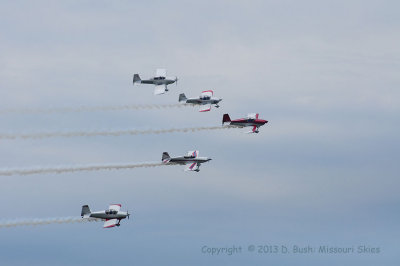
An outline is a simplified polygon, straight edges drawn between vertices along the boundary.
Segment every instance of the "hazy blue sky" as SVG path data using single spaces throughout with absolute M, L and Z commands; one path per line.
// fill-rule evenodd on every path
M 71 138 L 57 138 L 38 140 L 0 140 L 0 168 L 153 161 L 159 161 L 164 150 L 176 156 L 194 148 L 214 160 L 202 166 L 200 173 L 183 172 L 180 166 L 129 170 L 0 177 L 1 219 L 58 217 L 79 215 L 83 203 L 96 210 L 104 209 L 111 203 L 120 203 L 134 215 L 120 227 L 105 231 L 100 223 L 50 225 L 0 229 L 0 265 L 254 265 L 398 265 L 400 258 L 399 170 L 400 94 L 400 5 L 398 1 L 337 1 L 1 1 L 0 9 L 0 110 L 159 103 L 163 104 L 176 103 L 181 92 L 191 97 L 198 96 L 202 90 L 214 89 L 215 96 L 224 98 L 220 108 L 207 113 L 198 113 L 196 108 L 181 108 L 157 110 L 44 114 L 1 114 L 0 133 L 134 128 L 138 129 L 220 125 L 224 112 L 236 119 L 254 111 L 269 122 L 258 135 L 243 134 L 246 130 L 237 130 L 138 136 Z M 380 254 L 262 254 L 247 249 L 251 245 L 321 246 L 354 247 L 361 245 L 380 248 Z M 158 67 L 166 67 L 169 74 L 180 77 L 178 86 L 172 85 L 167 95 L 153 96 L 153 86 L 132 87 L 132 73 L 150 77 Z M 203 247 L 229 247 L 242 246 L 241 254 L 212 256 L 201 252 Z

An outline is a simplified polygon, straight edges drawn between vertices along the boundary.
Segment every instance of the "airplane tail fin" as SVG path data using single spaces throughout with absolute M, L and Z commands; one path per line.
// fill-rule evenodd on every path
M 141 79 L 139 75 L 140 74 L 134 74 L 133 79 L 133 84 L 140 83 L 141 83 Z
M 184 93 L 181 93 L 179 96 L 179 102 L 184 101 L 188 100 L 187 99 Z
M 91 213 L 90 209 L 88 205 L 83 205 L 82 207 L 81 216 L 83 217 Z
M 227 122 L 231 122 L 231 120 L 228 114 L 224 114 L 223 116 L 222 123 L 223 124 Z
M 171 157 L 169 156 L 168 152 L 163 152 L 162 157 L 162 162 L 168 162 Z

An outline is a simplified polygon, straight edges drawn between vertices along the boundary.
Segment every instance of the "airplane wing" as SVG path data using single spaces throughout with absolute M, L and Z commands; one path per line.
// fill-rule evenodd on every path
M 201 105 L 199 109 L 199 112 L 206 112 L 211 110 L 211 104 L 203 104 L 205 105 Z
M 258 118 L 258 114 L 252 113 L 251 113 L 247 115 L 247 119 L 257 119 Z
M 118 223 L 118 219 L 108 219 L 110 220 L 106 220 L 104 223 L 103 228 L 108 228 L 115 227 Z
M 110 210 L 114 210 L 119 211 L 121 207 L 121 204 L 110 204 L 109 207 Z
M 163 94 L 166 92 L 166 85 L 164 84 L 162 85 L 157 85 L 155 86 L 154 95 L 158 95 Z
M 166 69 L 157 69 L 156 72 L 156 77 L 166 77 Z
M 191 153 L 192 157 L 193 155 L 195 159 L 196 158 L 199 156 L 199 151 L 197 150 L 193 151 L 188 152 Z
M 260 127 L 254 126 L 253 126 L 252 130 L 248 132 L 245 133 L 258 133 L 258 128 Z
M 185 167 L 185 171 L 199 171 L 199 166 L 201 165 L 195 162 L 194 162 L 190 164 L 189 164 Z
M 211 97 L 213 96 L 213 91 L 211 90 L 206 90 L 208 91 L 203 91 L 201 94 L 202 97 L 206 96 Z

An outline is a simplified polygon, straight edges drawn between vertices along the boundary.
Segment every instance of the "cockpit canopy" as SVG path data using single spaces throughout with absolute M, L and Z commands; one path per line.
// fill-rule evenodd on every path
M 252 120 L 256 119 L 257 114 L 255 113 L 250 113 L 247 115 L 247 119 L 254 119 Z
M 111 215 L 114 215 L 118 213 L 118 211 L 116 210 L 111 210 L 113 209 L 109 210 L 107 210 L 106 209 L 105 214 Z
M 165 77 L 159 76 L 161 77 L 154 77 L 154 80 L 164 80 L 167 78 Z
M 210 96 L 206 95 L 201 95 L 200 98 L 202 100 L 209 100 L 212 98 Z
M 186 158 L 196 158 L 197 154 L 197 151 L 190 151 L 183 157 Z

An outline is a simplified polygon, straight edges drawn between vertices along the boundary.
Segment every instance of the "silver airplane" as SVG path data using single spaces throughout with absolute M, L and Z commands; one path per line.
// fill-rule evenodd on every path
M 154 95 L 158 95 L 163 94 L 168 91 L 167 85 L 171 84 L 176 82 L 177 85 L 178 78 L 176 77 L 167 77 L 166 73 L 166 69 L 158 69 L 157 68 L 155 77 L 146 80 L 142 80 L 139 75 L 140 74 L 134 74 L 133 79 L 133 85 L 138 84 L 151 84 L 155 85 Z
M 81 216 L 85 219 L 90 218 L 94 218 L 101 219 L 105 221 L 103 227 L 104 228 L 110 228 L 116 226 L 120 226 L 120 221 L 123 219 L 128 218 L 128 220 L 130 215 L 128 212 L 124 212 L 120 211 L 121 205 L 122 204 L 110 204 L 109 209 L 103 211 L 91 212 L 89 206 L 87 205 L 82 206 Z
M 211 105 L 214 104 L 216 108 L 220 108 L 219 107 L 218 103 L 223 100 L 220 98 L 214 98 L 213 96 L 213 92 L 212 90 L 208 90 L 202 92 L 199 98 L 186 98 L 185 94 L 181 93 L 179 96 L 179 102 L 183 102 L 183 101 L 188 104 L 193 104 L 200 105 L 200 107 L 199 112 L 206 112 L 211 110 Z
M 165 164 L 171 164 L 188 165 L 185 169 L 185 171 L 193 171 L 200 172 L 199 168 L 201 164 L 207 162 L 211 160 L 211 158 L 205 157 L 199 157 L 199 151 L 189 151 L 186 156 L 175 157 L 171 158 L 167 152 L 163 152 L 162 157 L 162 162 Z

